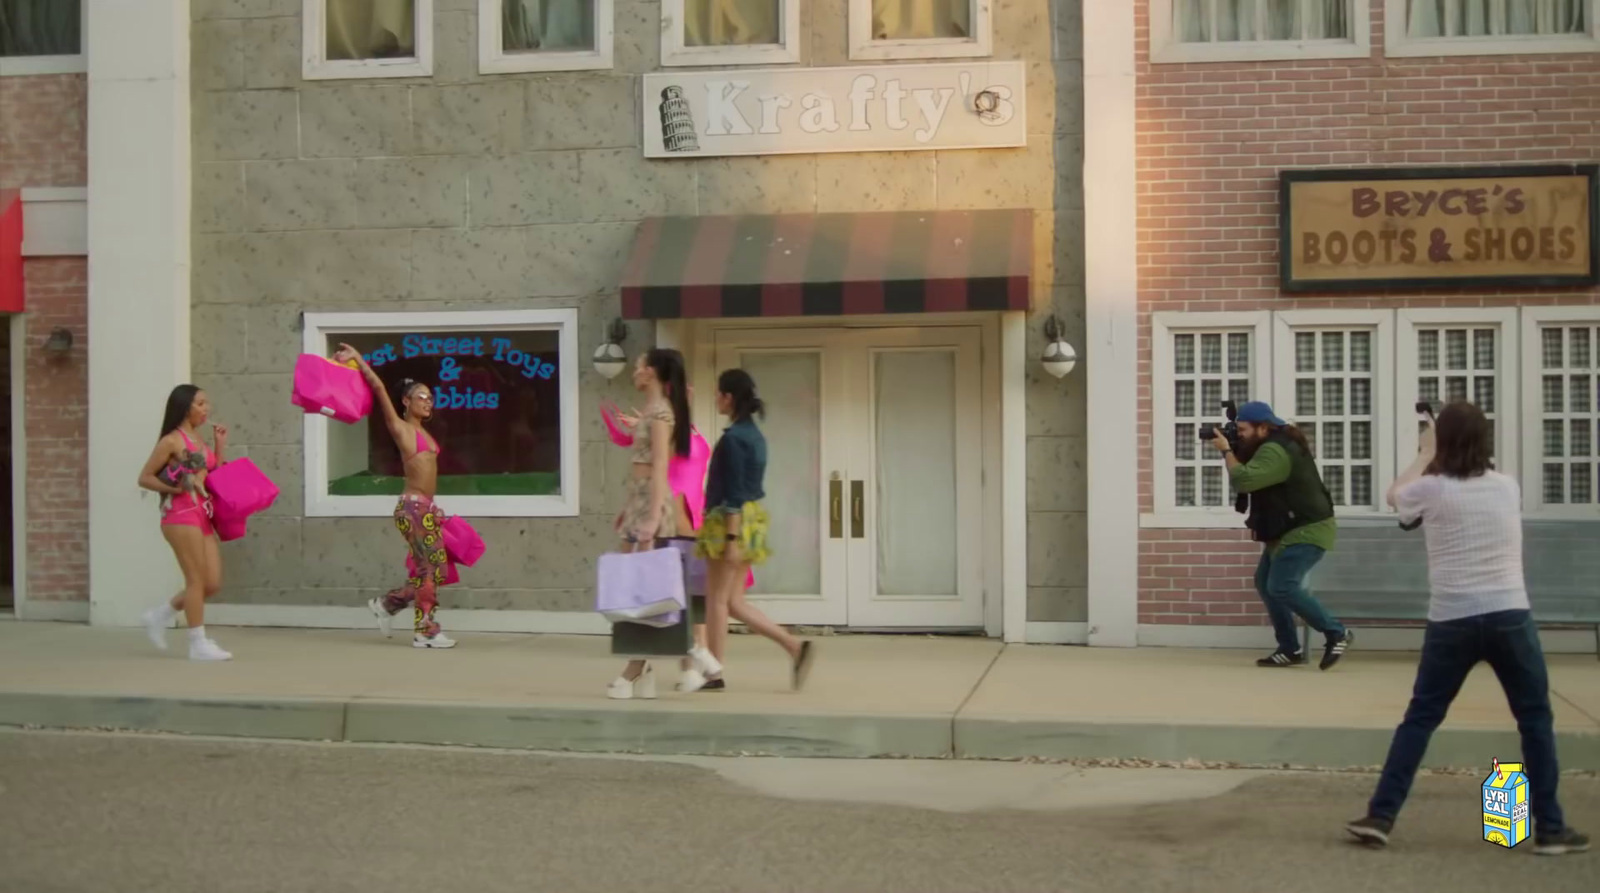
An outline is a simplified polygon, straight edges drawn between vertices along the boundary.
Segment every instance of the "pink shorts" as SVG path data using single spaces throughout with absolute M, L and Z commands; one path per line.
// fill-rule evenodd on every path
M 197 504 L 191 496 L 183 496 L 175 498 L 170 508 L 162 514 L 161 522 L 162 526 L 186 526 L 198 528 L 204 536 L 212 536 L 214 532 L 212 520 L 203 504 Z

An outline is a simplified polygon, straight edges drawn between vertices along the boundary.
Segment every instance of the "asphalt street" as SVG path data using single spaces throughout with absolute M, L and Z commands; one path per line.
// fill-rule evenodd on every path
M 1008 763 L 597 758 L 460 749 L 281 743 L 152 736 L 2 730 L 0 734 L 0 890 L 38 893 L 162 891 L 172 893 L 491 891 L 691 891 L 697 893 L 780 891 L 1195 891 L 1328 893 L 1355 889 L 1587 891 L 1600 888 L 1600 853 L 1548 858 L 1482 843 L 1477 776 L 1422 776 L 1388 850 L 1370 851 L 1348 843 L 1340 825 L 1360 813 L 1374 779 L 1358 774 L 1097 769 Z M 1570 776 L 1561 792 L 1571 823 L 1590 832 L 1600 828 L 1600 779 Z

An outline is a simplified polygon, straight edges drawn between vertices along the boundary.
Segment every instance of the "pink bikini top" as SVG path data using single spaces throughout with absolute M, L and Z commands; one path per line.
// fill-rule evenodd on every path
M 701 523 L 705 503 L 704 486 L 705 477 L 712 450 L 697 429 L 691 428 L 690 451 L 688 457 L 672 456 L 668 465 L 669 487 L 672 493 L 683 496 L 693 525 L 697 530 Z M 617 445 L 626 448 L 632 446 L 635 438 L 618 426 L 607 407 L 602 407 L 601 414 L 611 440 Z
M 419 430 L 417 431 L 415 448 L 417 454 L 428 452 L 432 452 L 437 455 L 441 452 L 438 448 L 429 446 L 427 437 Z
M 199 447 L 199 449 L 205 457 L 207 471 L 215 470 L 217 466 L 217 461 L 216 457 L 208 447 L 202 442 Z M 178 432 L 184 443 L 186 449 L 192 452 L 196 449 L 195 443 L 179 427 Z

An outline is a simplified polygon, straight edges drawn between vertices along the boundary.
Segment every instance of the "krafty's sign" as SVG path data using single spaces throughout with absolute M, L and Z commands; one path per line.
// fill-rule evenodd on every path
M 650 158 L 1019 147 L 1026 145 L 1025 68 L 1021 60 L 988 63 L 687 72 L 646 73 L 643 78 L 644 152 Z
M 461 380 L 465 368 L 459 360 L 466 358 L 481 358 L 511 367 L 523 378 L 548 380 L 556 373 L 556 365 L 533 353 L 516 348 L 510 338 L 493 336 L 405 334 L 398 340 L 399 348 L 392 342 L 384 343 L 363 355 L 375 371 L 397 361 L 438 357 L 437 382 L 434 386 L 436 407 L 440 409 L 494 410 L 500 407 L 500 392 L 481 386 L 474 388 Z
M 1489 285 L 1568 286 L 1600 283 L 1597 183 L 1600 165 L 1556 165 L 1529 167 L 1387 170 L 1311 170 L 1282 172 L 1280 179 L 1281 287 L 1294 292 L 1395 287 Z

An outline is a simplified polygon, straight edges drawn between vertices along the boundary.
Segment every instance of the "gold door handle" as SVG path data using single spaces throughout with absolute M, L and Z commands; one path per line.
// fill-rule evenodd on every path
M 842 522 L 842 482 L 836 472 L 829 484 L 830 500 L 830 538 L 837 539 L 843 537 Z
M 864 538 L 864 481 L 854 480 L 851 483 L 852 515 L 852 527 L 851 538 Z

